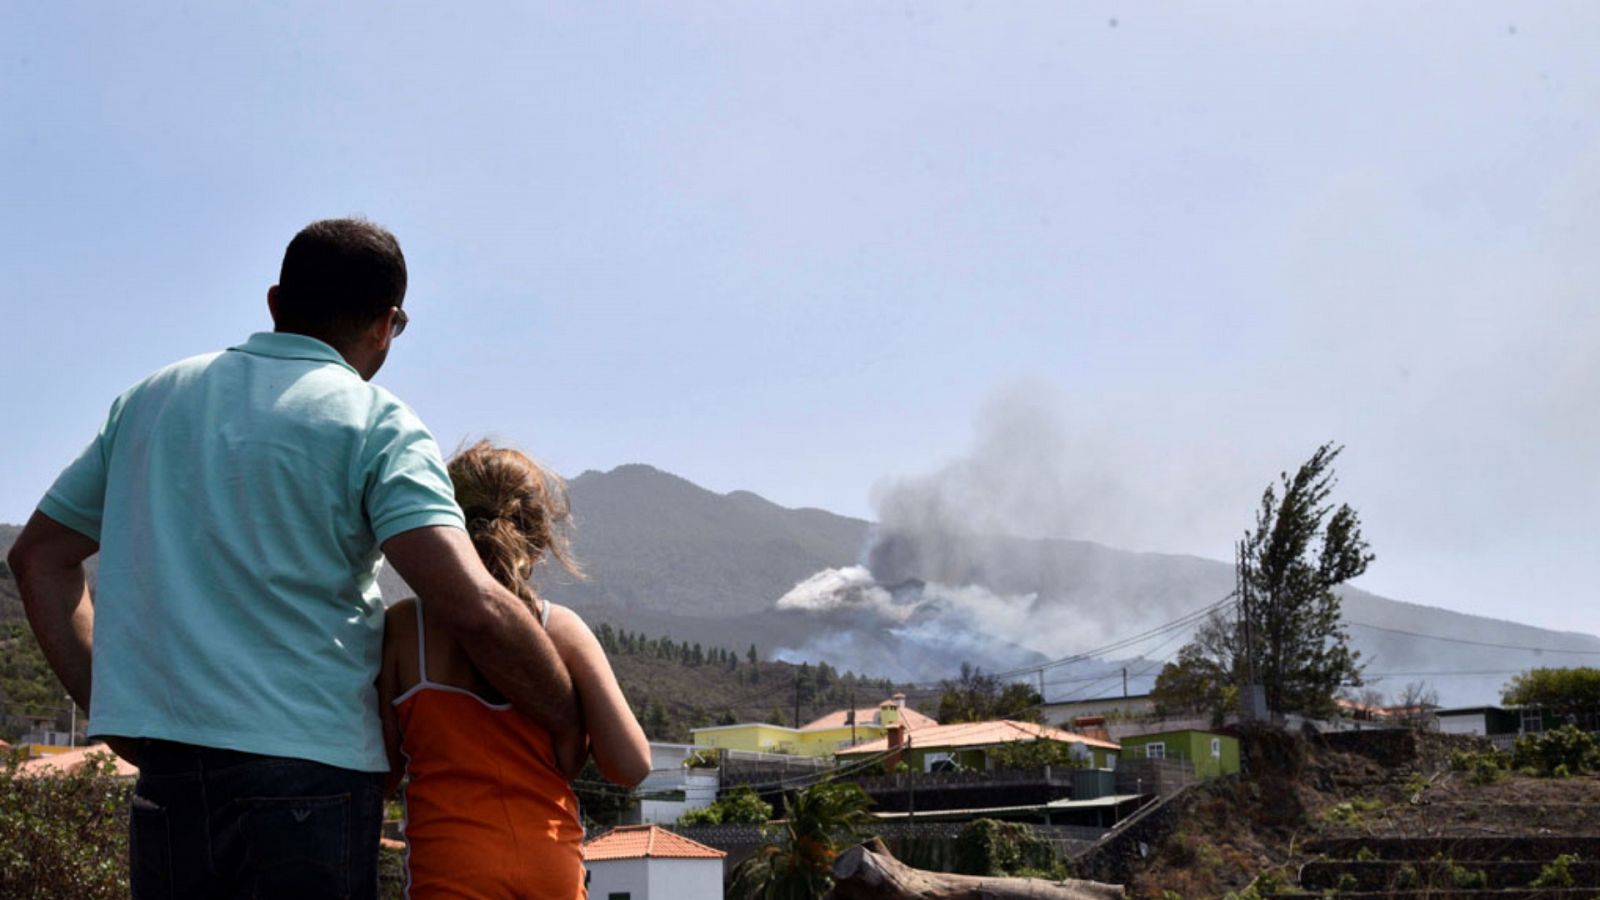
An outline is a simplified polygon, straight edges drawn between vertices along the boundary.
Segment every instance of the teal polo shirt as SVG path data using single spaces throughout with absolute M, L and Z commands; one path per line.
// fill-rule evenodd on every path
M 355 770 L 387 771 L 374 683 L 381 657 L 383 607 L 375 580 L 383 541 L 413 528 L 464 525 L 438 446 L 418 417 L 388 391 L 365 381 L 331 346 L 307 336 L 261 332 L 227 351 L 180 361 L 151 375 L 116 399 L 100 433 L 52 486 L 38 508 L 45 516 L 100 542 L 100 563 L 95 605 L 91 734 L 154 738 L 317 761 Z

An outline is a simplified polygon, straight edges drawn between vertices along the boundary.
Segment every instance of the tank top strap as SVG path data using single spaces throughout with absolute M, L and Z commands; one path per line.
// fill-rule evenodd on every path
M 425 624 L 421 597 L 415 598 L 418 670 L 419 674 L 419 683 L 425 684 L 429 682 L 427 671 L 425 635 Z
M 540 618 L 540 623 L 542 628 L 547 628 L 550 615 L 551 608 L 553 604 L 547 599 L 542 599 L 542 608 Z

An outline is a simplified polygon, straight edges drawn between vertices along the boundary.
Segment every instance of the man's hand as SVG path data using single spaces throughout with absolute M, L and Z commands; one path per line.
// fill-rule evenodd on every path
M 397 571 L 425 604 L 429 620 L 456 640 L 490 683 L 520 711 L 550 733 L 557 747 L 568 745 L 582 728 L 571 677 L 548 636 L 521 598 L 496 582 L 484 568 L 466 533 L 454 527 L 432 526 L 407 531 L 388 540 L 381 549 Z
M 8 554 L 7 561 L 17 583 L 29 623 L 48 663 L 79 707 L 90 710 L 93 609 L 82 562 L 99 550 L 97 542 L 37 511 L 31 517 Z

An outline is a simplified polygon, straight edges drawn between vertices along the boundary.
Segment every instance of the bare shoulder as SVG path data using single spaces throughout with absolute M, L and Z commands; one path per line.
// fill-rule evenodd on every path
M 576 639 L 592 635 L 587 625 L 579 615 L 569 608 L 558 604 L 550 603 L 549 619 L 546 627 L 553 640 Z
M 562 655 L 569 658 L 574 655 L 590 653 L 599 648 L 597 640 L 588 626 L 579 615 L 567 607 L 552 603 L 546 629 L 550 638 Z

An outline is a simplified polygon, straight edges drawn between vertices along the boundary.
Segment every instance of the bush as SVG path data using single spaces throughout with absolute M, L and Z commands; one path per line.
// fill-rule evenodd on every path
M 1323 820 L 1332 824 L 1353 827 L 1358 827 L 1364 824 L 1368 814 L 1381 810 L 1384 806 L 1383 801 L 1373 798 L 1356 798 L 1350 801 L 1341 802 L 1324 809 L 1320 816 Z
M 962 830 L 955 840 L 955 872 L 983 876 L 1037 876 L 1058 880 L 1066 877 L 1066 866 L 1058 860 L 1051 843 L 1035 835 L 1031 827 L 1025 824 L 1000 822 L 992 819 L 977 819 Z
M 1575 880 L 1571 870 L 1572 865 L 1580 861 L 1580 857 L 1575 854 L 1562 854 L 1550 863 L 1543 866 L 1539 875 L 1529 884 L 1529 888 L 1570 888 L 1575 886 Z
M 128 897 L 127 818 L 133 783 L 115 779 L 110 755 L 92 754 L 80 773 L 61 777 L 18 777 L 15 757 L 0 766 L 0 857 L 0 897 L 67 897 L 91 899 Z
M 1551 776 L 1563 765 L 1570 774 L 1580 774 L 1600 767 L 1600 750 L 1592 736 L 1571 724 L 1559 728 L 1536 735 L 1525 735 L 1517 739 L 1513 753 L 1514 766 L 1533 768 L 1542 776 Z
M 721 796 L 709 806 L 688 811 L 679 817 L 678 824 L 685 825 L 753 824 L 764 824 L 772 817 L 772 806 L 761 800 L 756 791 L 748 786 L 741 786 Z
M 1496 749 L 1479 752 L 1455 750 L 1450 753 L 1449 764 L 1452 770 L 1467 773 L 1470 783 L 1481 785 L 1492 783 L 1498 780 L 1512 767 L 1513 759 L 1510 753 Z

